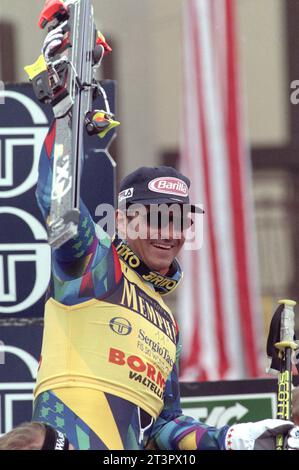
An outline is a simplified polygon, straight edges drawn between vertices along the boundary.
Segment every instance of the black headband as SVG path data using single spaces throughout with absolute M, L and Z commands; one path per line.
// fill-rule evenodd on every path
M 56 430 L 50 426 L 46 424 L 44 424 L 46 432 L 43 446 L 40 450 L 68 450 L 69 448 L 69 442 L 65 435 L 59 431 Z

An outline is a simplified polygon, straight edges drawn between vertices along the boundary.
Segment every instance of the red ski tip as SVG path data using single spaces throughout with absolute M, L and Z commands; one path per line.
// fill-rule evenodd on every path
M 38 24 L 41 29 L 45 28 L 49 22 L 53 21 L 55 18 L 59 19 L 59 17 L 63 17 L 67 15 L 68 15 L 68 10 L 66 6 L 64 4 L 62 0 L 47 0 L 47 1 L 41 13 Z

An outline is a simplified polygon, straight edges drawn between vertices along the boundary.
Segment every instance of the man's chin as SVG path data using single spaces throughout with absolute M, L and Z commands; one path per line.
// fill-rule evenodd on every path
M 156 272 L 163 273 L 167 273 L 172 262 L 166 263 L 160 264 L 162 263 L 154 263 L 153 260 L 149 260 L 147 263 L 145 260 L 145 263 L 149 269 L 150 269 Z
M 157 272 L 162 273 L 166 273 L 169 269 L 174 259 L 175 255 L 174 253 L 170 253 L 166 252 L 160 253 L 158 255 L 155 253 L 156 249 L 152 250 L 151 248 L 147 254 L 147 259 L 146 263 L 149 268 Z

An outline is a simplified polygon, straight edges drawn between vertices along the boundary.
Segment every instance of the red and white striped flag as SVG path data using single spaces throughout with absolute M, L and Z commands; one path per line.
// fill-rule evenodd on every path
M 195 251 L 184 251 L 182 262 L 185 274 L 180 294 L 179 309 L 182 313 L 180 321 L 183 343 L 181 374 L 183 380 L 204 380 L 235 379 L 245 377 L 256 377 L 262 373 L 263 354 L 262 349 L 263 335 L 260 302 L 256 287 L 257 279 L 253 216 L 253 203 L 250 192 L 250 159 L 244 135 L 244 122 L 241 109 L 241 95 L 237 48 L 235 0 L 189 0 L 184 3 L 184 109 L 183 116 L 185 124 L 181 164 L 181 171 L 191 178 L 192 201 L 203 204 L 205 209 L 203 243 L 202 249 Z

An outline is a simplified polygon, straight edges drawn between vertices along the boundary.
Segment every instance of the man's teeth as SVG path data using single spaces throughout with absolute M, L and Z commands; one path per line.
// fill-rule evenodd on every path
M 167 245 L 157 244 L 153 244 L 154 247 L 162 249 L 169 250 L 172 248 L 172 245 Z

